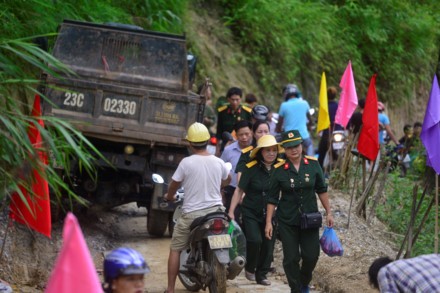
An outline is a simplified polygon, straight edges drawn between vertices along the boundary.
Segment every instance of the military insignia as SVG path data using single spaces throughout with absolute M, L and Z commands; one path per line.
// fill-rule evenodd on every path
M 225 105 L 223 106 L 222 106 L 217 109 L 219 113 L 220 112 L 221 112 L 227 109 L 228 107 L 229 106 Z
M 290 164 L 286 163 L 284 165 L 284 170 L 288 170 L 289 169 L 289 165 Z
M 309 163 L 308 159 L 306 158 L 304 158 L 304 164 L 308 165 Z
M 242 106 L 242 108 L 246 111 L 250 113 L 252 110 L 252 108 L 246 106 Z
M 305 181 L 308 182 L 310 181 L 310 176 L 309 178 L 310 175 L 309 174 L 305 174 Z
M 237 121 L 240 121 L 241 119 L 241 117 L 237 117 Z
M 310 160 L 317 161 L 318 159 L 316 157 L 310 156 L 305 156 L 306 158 Z
M 278 168 L 284 164 L 285 162 L 285 160 L 282 160 L 280 161 L 274 165 L 274 168 Z
M 248 146 L 250 147 L 247 147 L 241 150 L 242 153 L 246 153 L 252 150 L 253 150 L 254 147 L 252 146 Z
M 290 180 L 291 184 L 291 188 L 294 188 L 295 187 L 294 183 L 294 179 L 292 177 Z
M 293 138 L 294 136 L 293 132 L 289 132 L 291 133 L 288 133 L 288 138 Z
M 249 168 L 250 168 L 257 164 L 257 160 L 254 160 L 246 164 L 246 167 Z

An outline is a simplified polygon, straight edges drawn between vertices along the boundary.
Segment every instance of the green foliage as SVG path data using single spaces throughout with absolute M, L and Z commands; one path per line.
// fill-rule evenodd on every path
M 68 19 L 100 23 L 111 22 L 115 22 L 133 24 L 143 27 L 145 29 L 177 33 L 182 33 L 181 15 L 186 7 L 187 1 L 172 0 L 168 1 L 164 0 L 136 0 L 132 1 L 122 0 L 97 0 L 93 1 L 83 0 L 49 1 L 39 0 L 19 0 L 15 1 L 3 1 L 0 26 L 0 30 L 2 34 L 1 38 L 13 39 L 30 36 L 56 32 L 58 26 L 64 19 Z
M 414 88 L 428 88 L 437 63 L 440 35 L 440 13 L 434 0 L 421 2 L 396 0 L 384 1 L 319 1 L 285 0 L 276 1 L 264 0 L 253 1 L 245 0 L 217 0 L 223 8 L 225 24 L 233 29 L 237 40 L 247 51 L 249 65 L 253 66 L 265 90 L 278 96 L 279 90 L 286 82 L 293 82 L 299 84 L 306 96 L 318 96 L 321 71 L 326 71 L 328 85 L 337 85 L 349 60 L 352 61 L 358 96 L 365 96 L 371 75 L 378 72 L 377 87 L 381 100 L 397 104 L 406 99 L 410 99 Z
M 2 103 L 0 110 L 0 171 L 1 175 L 0 182 L 2 188 L 0 192 L 0 201 L 15 192 L 24 197 L 20 186 L 32 194 L 32 170 L 41 170 L 40 174 L 48 183 L 54 193 L 57 197 L 52 199 L 59 199 L 62 193 L 68 194 L 71 199 L 82 202 L 69 188 L 52 164 L 55 160 L 60 165 L 68 168 L 72 157 L 78 158 L 85 171 L 93 175 L 92 158 L 89 152 L 96 152 L 91 143 L 70 125 L 64 121 L 49 117 L 34 117 L 29 115 L 29 106 L 24 101 L 27 95 L 33 95 L 39 92 L 34 88 L 39 84 L 39 79 L 34 79 L 21 69 L 20 65 L 26 63 L 46 72 L 52 72 L 49 66 L 61 71 L 67 70 L 64 66 L 50 55 L 37 47 L 22 40 L 0 41 L 0 96 Z M 27 134 L 30 125 L 34 125 L 39 130 L 42 140 L 42 146 L 32 145 Z M 44 165 L 39 158 L 38 152 L 43 152 L 52 155 L 48 166 Z M 40 118 L 46 125 L 50 125 L 50 128 L 44 128 L 37 122 Z
M 392 231 L 405 236 L 409 224 L 411 212 L 413 188 L 415 179 L 410 177 L 400 177 L 398 173 L 393 173 L 388 176 L 385 192 L 386 195 L 383 203 L 378 205 L 377 210 L 377 215 L 380 220 L 389 226 Z M 431 209 L 427 221 L 423 227 L 414 247 L 413 255 L 416 255 L 432 253 L 434 248 L 434 230 L 435 216 L 434 209 Z M 426 194 L 423 200 L 420 211 L 417 215 L 415 223 L 415 230 L 419 226 L 426 211 L 431 201 L 434 194 Z M 419 201 L 423 192 L 422 188 L 419 188 L 417 197 L 417 201 Z M 400 245 L 403 239 L 398 239 L 398 245 Z

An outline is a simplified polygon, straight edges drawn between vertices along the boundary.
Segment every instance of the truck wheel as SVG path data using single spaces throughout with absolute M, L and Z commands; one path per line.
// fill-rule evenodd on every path
M 169 213 L 167 212 L 159 211 L 151 208 L 148 210 L 147 219 L 147 228 L 149 235 L 161 237 L 164 235 L 169 222 Z

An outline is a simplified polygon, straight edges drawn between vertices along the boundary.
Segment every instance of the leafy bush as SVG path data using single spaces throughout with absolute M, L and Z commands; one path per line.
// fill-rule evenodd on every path
M 380 220 L 389 226 L 392 231 L 402 235 L 406 234 L 411 216 L 412 198 L 414 184 L 415 180 L 411 177 L 401 177 L 397 172 L 389 174 L 385 192 L 385 198 L 383 204 L 378 205 L 377 210 L 377 215 Z M 432 208 L 417 240 L 413 248 L 413 255 L 416 255 L 432 253 L 434 248 L 434 231 L 435 215 L 434 208 Z M 415 231 L 419 225 L 431 202 L 434 195 L 433 192 L 425 195 L 422 203 L 421 208 L 416 217 L 414 228 Z M 420 201 L 423 192 L 422 188 L 418 188 L 417 201 Z M 401 244 L 402 238 L 398 244 Z
M 282 86 L 288 82 L 298 83 L 307 97 L 317 97 L 320 77 L 322 70 L 326 72 L 329 85 L 337 85 L 349 59 L 352 63 L 359 97 L 365 96 L 369 80 L 373 73 L 378 73 L 377 86 L 382 100 L 397 104 L 412 97 L 414 88 L 429 88 L 430 77 L 435 73 L 440 35 L 440 14 L 435 1 L 426 1 L 420 2 L 395 0 L 387 1 L 319 1 L 285 0 L 276 1 L 264 0 L 253 1 L 245 0 L 217 0 L 223 8 L 225 24 L 233 29 L 237 41 L 246 49 L 249 64 L 254 68 L 269 96 L 279 93 Z

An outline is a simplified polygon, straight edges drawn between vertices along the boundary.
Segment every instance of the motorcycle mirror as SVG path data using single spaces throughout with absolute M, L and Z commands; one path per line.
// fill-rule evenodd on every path
M 164 182 L 164 180 L 162 176 L 158 174 L 153 174 L 152 177 L 153 182 L 160 184 L 163 184 Z

